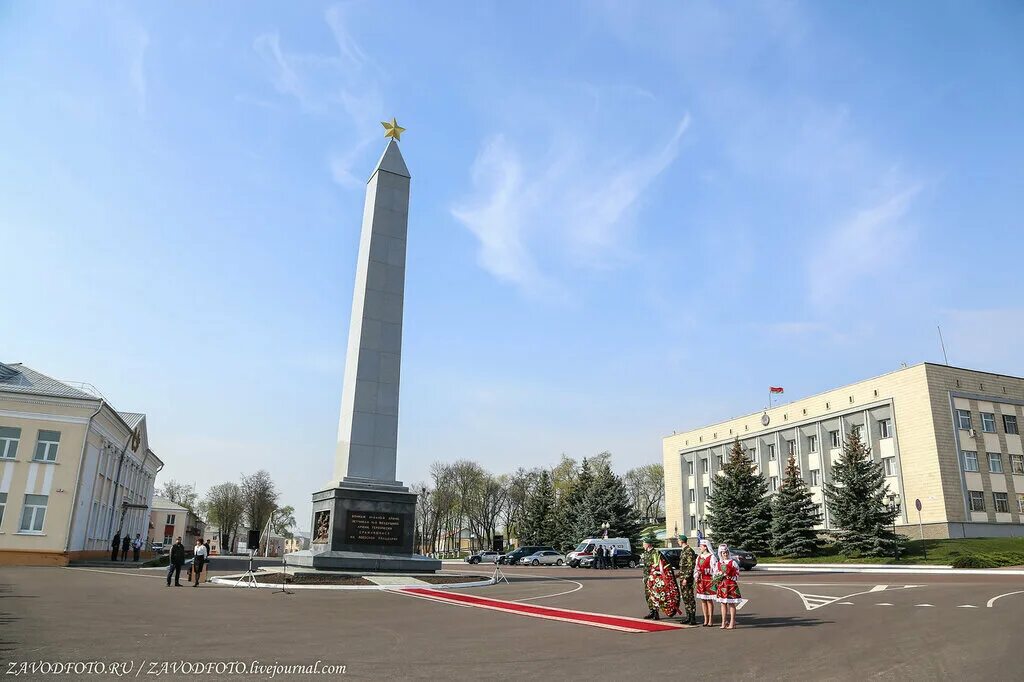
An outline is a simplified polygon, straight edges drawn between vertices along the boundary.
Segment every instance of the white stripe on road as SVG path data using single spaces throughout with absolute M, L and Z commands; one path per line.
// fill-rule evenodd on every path
M 77 567 L 65 566 L 64 569 L 75 571 L 84 571 L 120 575 L 124 575 L 140 577 L 163 578 L 163 576 L 154 575 L 148 574 L 132 573 L 121 571 L 117 571 Z
M 957 607 L 960 608 L 978 608 L 977 606 L 971 605 L 961 605 Z
M 995 596 L 986 603 L 987 608 L 992 608 L 995 601 L 1003 597 L 1009 596 L 1017 594 L 1024 594 L 1024 591 L 1015 591 Z
M 876 585 L 868 592 L 876 592 L 883 591 L 887 589 L 888 585 Z
M 923 604 L 918 604 L 915 606 L 920 607 L 934 607 L 932 606 L 934 605 L 925 603 Z

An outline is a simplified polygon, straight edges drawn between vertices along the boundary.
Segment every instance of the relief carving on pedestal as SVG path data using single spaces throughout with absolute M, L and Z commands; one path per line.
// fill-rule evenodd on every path
M 329 540 L 330 517 L 331 513 L 330 510 L 323 510 L 315 513 L 314 518 L 312 544 L 327 544 Z

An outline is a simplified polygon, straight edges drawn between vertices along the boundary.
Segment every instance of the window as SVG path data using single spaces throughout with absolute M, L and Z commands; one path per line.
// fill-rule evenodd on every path
M 165 548 L 173 545 L 173 537 L 170 535 L 165 535 L 163 541 Z
M 969 497 L 970 511 L 975 512 L 985 512 L 984 501 L 984 493 L 981 491 L 969 491 Z
M 883 419 L 878 422 L 880 438 L 890 438 L 892 434 L 891 427 L 891 419 Z
M 1024 514 L 1024 493 L 1017 493 L 1017 505 L 1019 514 Z M 0 516 L 2 516 L 2 507 L 0 507 Z
M 995 432 L 995 414 L 983 412 L 981 413 L 982 431 L 991 433 Z
M 16 456 L 18 445 L 20 441 L 21 428 L 7 427 L 0 427 L 0 459 L 14 459 Z
M 1011 472 L 1014 474 L 1020 474 L 1024 475 L 1024 455 L 1010 455 L 1011 465 Z
M 1009 513 L 1008 496 L 1007 492 L 993 492 L 993 498 L 996 513 Z
M 837 448 L 841 447 L 841 443 L 840 432 L 837 430 L 829 432 L 831 440 L 831 444 L 832 448 Z
M 709 471 L 709 460 L 706 458 L 702 458 L 701 462 L 702 472 L 703 473 L 708 473 Z
M 1005 433 L 1010 434 L 1019 434 L 1018 428 L 1017 417 L 1014 415 L 1002 415 Z
M 886 457 L 881 459 L 884 467 L 885 476 L 890 477 L 896 476 L 897 474 L 896 470 L 895 457 Z
M 851 428 L 851 435 L 856 435 L 854 436 L 860 437 L 861 433 L 861 426 L 859 425 L 852 425 Z
M 38 440 L 35 452 L 34 461 L 54 462 L 56 460 L 60 437 L 60 432 L 56 431 L 39 430 L 38 435 Z
M 690 526 L 688 526 L 692 529 L 696 529 L 697 525 L 695 516 L 691 515 L 689 518 L 690 522 Z
M 779 478 L 773 475 L 770 479 L 770 490 L 774 492 L 779 489 Z
M 816 523 L 822 523 L 824 519 L 823 511 L 823 507 L 821 503 L 817 503 L 813 505 L 815 514 L 815 519 Z
M 694 465 L 692 461 L 687 461 L 687 474 L 692 476 L 694 473 Z
M 962 430 L 969 430 L 972 428 L 971 419 L 971 413 L 967 410 L 963 410 L 957 409 L 957 414 L 958 428 Z
M 963 451 L 963 465 L 965 471 L 975 472 L 979 471 L 977 452 L 971 451 Z
M 1003 473 L 1003 467 L 1000 453 L 994 453 L 990 452 L 987 453 L 989 470 L 992 473 Z
M 168 514 L 166 518 L 166 525 L 174 525 L 175 523 L 175 514 Z
M 807 440 L 808 444 L 808 451 L 812 453 L 817 452 L 817 435 L 810 435 Z
M 0 526 L 2 526 L 2 523 L 6 506 L 7 498 L 7 493 L 0 493 Z
M 721 470 L 723 467 L 723 456 L 719 454 L 716 458 L 716 462 L 718 470 Z
M 709 487 L 703 487 L 703 496 L 706 501 L 708 499 L 710 495 L 710 491 Z
M 691 502 L 695 502 L 696 500 L 696 494 L 695 489 L 689 489 L 689 501 Z
M 813 469 L 809 471 L 810 485 L 813 486 L 820 486 L 820 469 Z
M 796 440 L 787 440 L 787 455 L 796 455 Z
M 775 448 L 775 444 L 767 444 L 768 452 L 768 456 L 769 460 L 773 461 L 776 459 Z
M 27 494 L 25 497 L 25 503 L 21 519 L 20 532 L 33 533 L 41 533 L 43 528 L 48 498 L 46 495 L 35 495 Z

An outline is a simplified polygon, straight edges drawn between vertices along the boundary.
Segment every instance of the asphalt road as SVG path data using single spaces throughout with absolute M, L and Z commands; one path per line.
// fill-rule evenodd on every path
M 379 591 L 297 591 L 292 595 L 216 586 L 166 588 L 161 571 L 1 567 L 0 572 L 0 658 L 4 669 L 27 662 L 131 661 L 148 678 L 174 661 L 344 665 L 347 677 L 358 679 L 485 679 L 514 677 L 579 679 L 598 673 L 605 679 L 637 678 L 652 674 L 734 679 L 857 680 L 1011 679 L 1020 672 L 1020 626 L 1024 621 L 1024 576 L 919 576 L 757 572 L 742 574 L 741 589 L 750 602 L 740 611 L 736 631 L 701 628 L 634 634 Z M 646 613 L 639 570 L 595 571 L 578 568 L 506 568 L 511 583 L 462 591 L 495 599 L 605 614 L 639 617 Z M 214 672 L 207 679 L 270 679 L 270 673 L 236 676 Z M 274 679 L 309 679 L 309 674 L 277 674 Z M 469 567 L 445 566 L 446 570 L 474 571 Z

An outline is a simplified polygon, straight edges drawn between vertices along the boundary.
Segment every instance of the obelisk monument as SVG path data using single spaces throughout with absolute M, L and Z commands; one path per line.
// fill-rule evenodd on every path
M 388 143 L 367 185 L 357 263 L 333 478 L 328 488 L 313 494 L 313 519 L 310 551 L 288 554 L 288 564 L 328 569 L 391 571 L 431 571 L 440 569 L 440 561 L 414 555 L 416 495 L 396 479 L 400 373 L 410 175 L 397 143 L 403 130 L 395 120 L 382 123 Z

